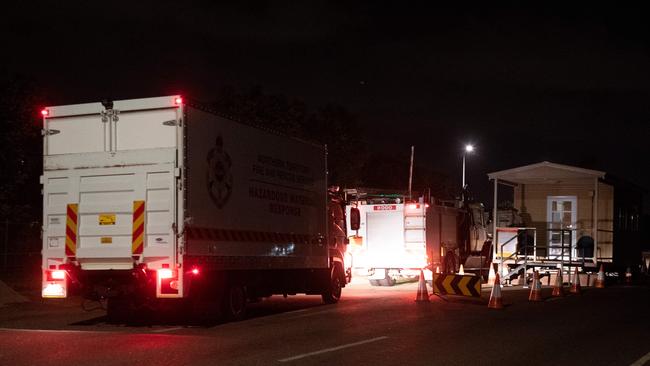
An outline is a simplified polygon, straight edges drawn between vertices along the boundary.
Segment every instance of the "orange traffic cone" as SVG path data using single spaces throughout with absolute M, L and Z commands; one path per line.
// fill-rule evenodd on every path
M 570 290 L 570 293 L 577 294 L 581 294 L 581 288 L 579 276 L 578 272 L 578 268 L 576 266 L 574 276 Z
M 631 269 L 628 265 L 625 276 L 625 283 L 627 284 L 631 284 L 632 282 L 632 274 Z
M 541 292 L 541 288 L 539 279 L 539 275 L 538 271 L 534 271 L 533 276 L 533 282 L 529 296 L 529 301 L 537 302 L 542 301 Z
M 605 288 L 605 276 L 603 264 L 601 264 L 599 272 L 597 273 L 597 277 L 595 281 L 595 287 L 598 288 Z
M 491 293 L 488 305 L 488 308 L 497 309 L 502 309 L 503 307 L 501 292 L 500 277 L 498 273 L 495 276 L 494 284 Z
M 562 272 L 563 271 L 559 270 L 558 271 L 553 289 L 552 294 L 553 297 L 563 297 L 564 295 L 563 282 Z
M 415 301 L 418 302 L 429 302 L 429 297 L 425 279 L 424 274 L 422 270 L 420 270 L 420 274 L 418 288 L 417 295 Z

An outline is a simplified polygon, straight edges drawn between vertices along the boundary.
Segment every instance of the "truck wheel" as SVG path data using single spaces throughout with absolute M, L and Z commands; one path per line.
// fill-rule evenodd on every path
M 378 281 L 380 286 L 384 286 L 388 287 L 393 286 L 396 284 L 396 280 L 391 277 L 387 275 L 387 277 Z
M 231 284 L 233 285 L 228 286 L 222 299 L 222 306 L 223 314 L 226 319 L 236 321 L 244 319 L 246 315 L 246 309 L 247 297 L 245 287 L 241 285 Z
M 338 302 L 341 296 L 344 278 L 344 274 L 340 272 L 342 272 L 339 265 L 335 265 L 332 269 L 330 273 L 330 278 L 329 285 L 325 292 L 322 295 L 323 302 L 327 304 L 333 304 Z
M 381 286 L 379 280 L 375 279 L 370 279 L 369 282 L 371 286 Z

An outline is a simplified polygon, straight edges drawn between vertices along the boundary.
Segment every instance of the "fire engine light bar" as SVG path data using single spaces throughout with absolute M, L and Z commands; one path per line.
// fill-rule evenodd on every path
M 161 279 L 167 279 L 172 278 L 173 274 L 173 272 L 171 269 L 167 268 L 161 268 L 163 269 L 158 269 L 158 277 Z
M 55 271 L 51 271 L 51 278 L 54 280 L 64 280 L 65 278 L 65 274 L 66 274 L 64 270 L 53 270 Z
M 200 272 L 201 271 L 197 268 L 193 268 L 191 271 L 192 274 L 194 275 L 198 275 Z

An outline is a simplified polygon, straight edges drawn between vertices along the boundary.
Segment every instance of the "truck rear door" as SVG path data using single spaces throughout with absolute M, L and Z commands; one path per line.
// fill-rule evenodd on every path
M 44 175 L 43 179 L 44 207 L 44 268 L 73 260 L 79 263 L 82 269 L 96 270 L 115 269 L 131 269 L 136 261 L 151 263 L 155 269 L 157 263 L 172 265 L 177 259 L 175 228 L 177 223 L 178 159 L 179 128 L 182 112 L 174 96 L 124 101 L 116 101 L 110 113 L 99 103 L 95 103 L 49 108 L 44 123 Z

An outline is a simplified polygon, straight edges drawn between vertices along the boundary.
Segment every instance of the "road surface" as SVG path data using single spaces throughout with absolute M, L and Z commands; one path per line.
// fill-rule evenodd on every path
M 639 286 L 617 286 L 604 289 L 586 289 L 582 295 L 529 304 L 526 290 L 507 290 L 503 292 L 506 308 L 500 311 L 486 308 L 487 291 L 482 300 L 432 297 L 430 303 L 414 303 L 417 284 L 411 283 L 388 288 L 374 288 L 359 283 L 345 289 L 343 299 L 337 305 L 323 305 L 317 296 L 273 297 L 251 306 L 249 319 L 234 323 L 212 324 L 208 326 L 189 326 L 180 322 L 159 322 L 143 325 L 107 324 L 102 309 L 85 311 L 73 300 L 10 304 L 0 309 L 0 365 L 192 365 L 523 365 L 650 365 L 650 288 Z M 551 288 L 544 288 L 543 297 L 550 297 Z

